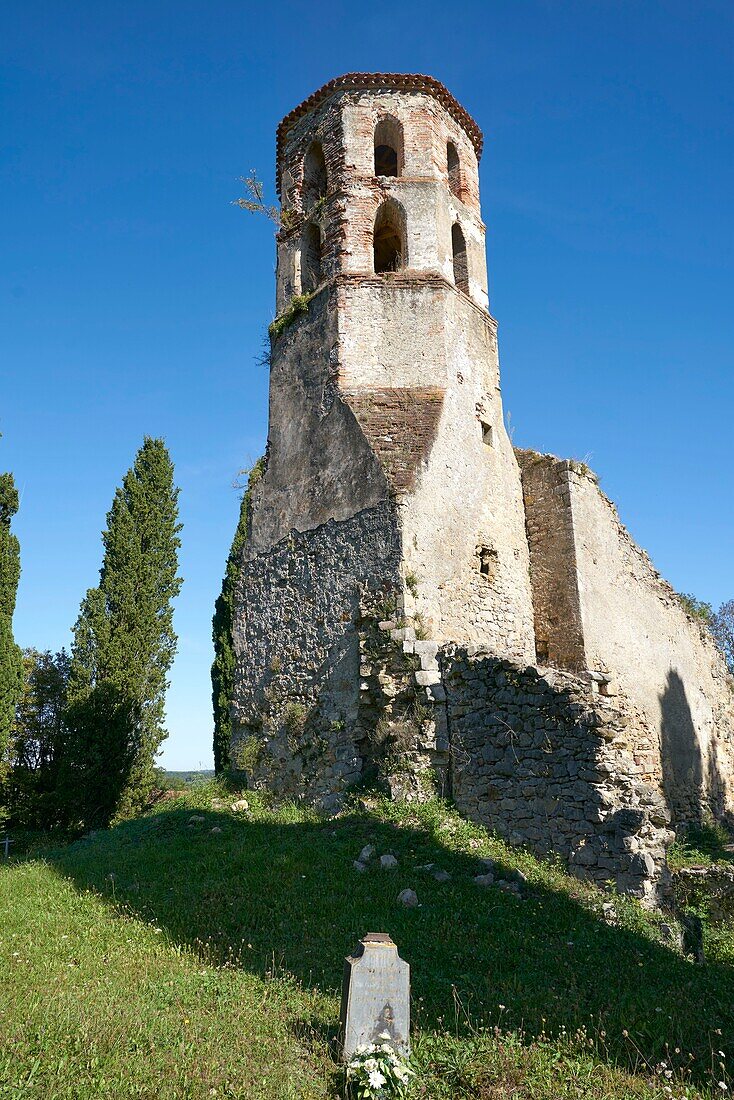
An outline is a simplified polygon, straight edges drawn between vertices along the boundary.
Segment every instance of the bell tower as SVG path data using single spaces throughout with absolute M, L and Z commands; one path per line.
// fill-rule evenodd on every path
M 348 74 L 320 88 L 282 121 L 277 132 L 277 182 L 283 210 L 277 245 L 276 318 L 272 325 L 268 451 L 264 475 L 255 489 L 236 617 L 238 669 L 234 716 L 240 739 L 254 724 L 259 698 L 272 687 L 275 666 L 279 693 L 344 734 L 331 740 L 321 776 L 359 773 L 358 748 L 350 735 L 359 700 L 359 657 L 356 626 L 367 602 L 388 591 L 395 593 L 402 621 L 418 625 L 422 638 L 483 644 L 498 656 L 529 662 L 535 658 L 528 552 L 519 469 L 503 423 L 495 322 L 488 310 L 485 228 L 480 212 L 478 166 L 483 137 L 477 125 L 443 85 L 431 77 L 399 74 Z M 281 774 L 302 775 L 305 763 L 280 756 Z

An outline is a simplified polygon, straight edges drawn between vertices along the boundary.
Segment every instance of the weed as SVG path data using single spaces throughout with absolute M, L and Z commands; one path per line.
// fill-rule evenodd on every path
M 308 716 L 308 709 L 302 704 L 294 701 L 290 701 L 284 706 L 282 718 L 290 747 L 295 751 L 297 751 L 301 737 L 303 736 Z
M 429 636 L 428 629 L 424 617 L 420 612 L 416 612 L 412 618 L 413 625 L 415 632 L 415 636 L 417 640 L 427 640 Z
M 671 866 L 676 869 L 691 865 L 709 865 L 734 862 L 733 836 L 722 824 L 711 821 L 698 824 L 691 824 L 680 830 L 668 853 L 668 859 Z
M 261 743 L 255 735 L 250 735 L 234 746 L 232 754 L 232 765 L 236 771 L 244 773 L 249 776 L 254 775 L 259 762 L 262 750 Z
M 314 292 L 294 296 L 282 314 L 271 323 L 268 330 L 272 340 L 278 339 L 287 328 L 296 320 L 307 313 L 309 305 L 316 293 Z
M 714 613 L 711 604 L 701 600 L 691 594 L 685 593 L 676 593 L 678 599 L 686 613 L 692 617 L 701 621 L 706 625 L 710 625 Z

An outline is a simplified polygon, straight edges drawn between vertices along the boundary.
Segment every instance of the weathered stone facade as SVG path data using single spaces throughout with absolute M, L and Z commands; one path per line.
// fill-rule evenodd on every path
M 524 844 L 541 853 L 554 851 L 565 857 L 575 875 L 602 883 L 613 879 L 619 888 L 653 902 L 664 897 L 667 887 L 666 849 L 673 836 L 669 828 L 671 814 L 657 785 L 647 783 L 635 760 L 635 741 L 640 719 L 625 699 L 600 697 L 589 674 L 576 675 L 549 667 L 519 667 L 475 646 L 463 650 L 448 646 L 441 658 L 448 698 L 448 727 L 454 800 L 462 813 L 491 826 L 513 844 Z
M 731 810 L 734 715 L 729 678 L 714 646 L 630 538 L 585 467 L 512 448 L 503 424 L 496 323 L 488 312 L 484 227 L 479 206 L 480 130 L 442 85 L 428 77 L 354 74 L 332 81 L 288 116 L 278 129 L 278 177 L 283 213 L 278 239 L 276 321 L 271 328 L 270 423 L 264 475 L 252 495 L 251 521 L 237 598 L 233 756 L 254 783 L 334 809 L 353 785 L 380 778 L 395 795 L 417 799 L 433 788 L 453 797 L 462 811 L 537 851 L 558 851 L 576 873 L 654 899 L 665 890 L 670 817 Z
M 690 615 L 676 593 L 658 574 L 646 553 L 637 546 L 619 520 L 615 507 L 600 490 L 593 473 L 582 464 L 525 451 L 518 453 L 522 469 L 535 613 L 536 648 L 541 659 L 564 669 L 589 672 L 603 695 L 627 699 L 636 711 L 634 755 L 644 781 L 659 786 L 677 820 L 698 819 L 704 811 L 720 818 L 734 813 L 734 697 L 730 676 L 705 624 Z

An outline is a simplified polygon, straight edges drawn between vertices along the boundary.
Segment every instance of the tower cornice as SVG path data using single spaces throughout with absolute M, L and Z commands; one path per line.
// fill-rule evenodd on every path
M 465 132 L 472 142 L 479 161 L 483 145 L 483 136 L 480 127 L 442 83 L 433 77 L 419 74 L 371 73 L 349 73 L 335 78 L 323 85 L 285 116 L 277 128 L 276 145 L 276 183 L 278 194 L 280 194 L 280 170 L 281 154 L 286 134 L 299 118 L 311 111 L 332 94 L 339 91 L 380 89 L 400 91 L 423 91 L 437 99 Z

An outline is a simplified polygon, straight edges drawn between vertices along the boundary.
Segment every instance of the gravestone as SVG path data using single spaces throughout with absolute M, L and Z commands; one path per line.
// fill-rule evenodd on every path
M 343 1061 L 349 1061 L 358 1048 L 388 1042 L 400 1055 L 407 1056 L 409 1052 L 410 1002 L 410 965 L 399 957 L 397 947 L 389 935 L 382 933 L 369 933 L 359 942 L 352 955 L 345 958 L 341 1013 L 341 1040 Z

